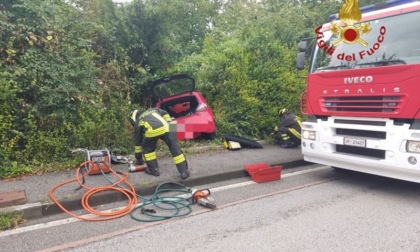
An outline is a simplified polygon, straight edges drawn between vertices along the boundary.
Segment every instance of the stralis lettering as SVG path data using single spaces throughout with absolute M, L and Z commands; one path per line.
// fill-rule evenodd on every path
M 344 84 L 350 84 L 365 83 L 369 83 L 373 82 L 373 76 L 357 76 L 355 77 L 345 77 L 344 80 Z
M 339 89 L 327 90 L 323 90 L 323 95 L 334 94 L 367 94 L 386 93 L 398 93 L 400 92 L 400 88 L 399 87 L 396 87 L 392 88 L 365 88 L 351 89 L 353 90 L 347 89 Z

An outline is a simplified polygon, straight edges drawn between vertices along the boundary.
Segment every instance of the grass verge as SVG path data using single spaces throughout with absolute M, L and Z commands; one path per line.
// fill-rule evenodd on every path
M 18 224 L 24 223 L 25 221 L 22 217 L 22 215 L 16 212 L 0 212 L 0 230 L 2 231 L 15 228 Z

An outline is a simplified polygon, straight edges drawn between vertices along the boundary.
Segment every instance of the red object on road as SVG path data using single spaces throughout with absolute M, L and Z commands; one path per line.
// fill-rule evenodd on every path
M 247 171 L 253 181 L 259 183 L 267 182 L 277 180 L 279 180 L 281 177 L 282 166 L 269 166 L 268 164 L 264 163 L 259 163 L 255 164 L 245 165 L 244 169 Z

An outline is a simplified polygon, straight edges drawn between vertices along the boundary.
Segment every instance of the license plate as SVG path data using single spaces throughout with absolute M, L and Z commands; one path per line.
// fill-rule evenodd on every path
M 364 139 L 353 138 L 345 137 L 344 140 L 344 145 L 360 147 L 366 147 L 366 140 Z

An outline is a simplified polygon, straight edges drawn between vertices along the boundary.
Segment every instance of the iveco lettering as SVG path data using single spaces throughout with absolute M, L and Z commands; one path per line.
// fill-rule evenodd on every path
M 362 76 L 358 77 L 348 77 L 344 78 L 344 83 L 352 84 L 353 83 L 369 83 L 373 82 L 373 77 L 371 76 Z

